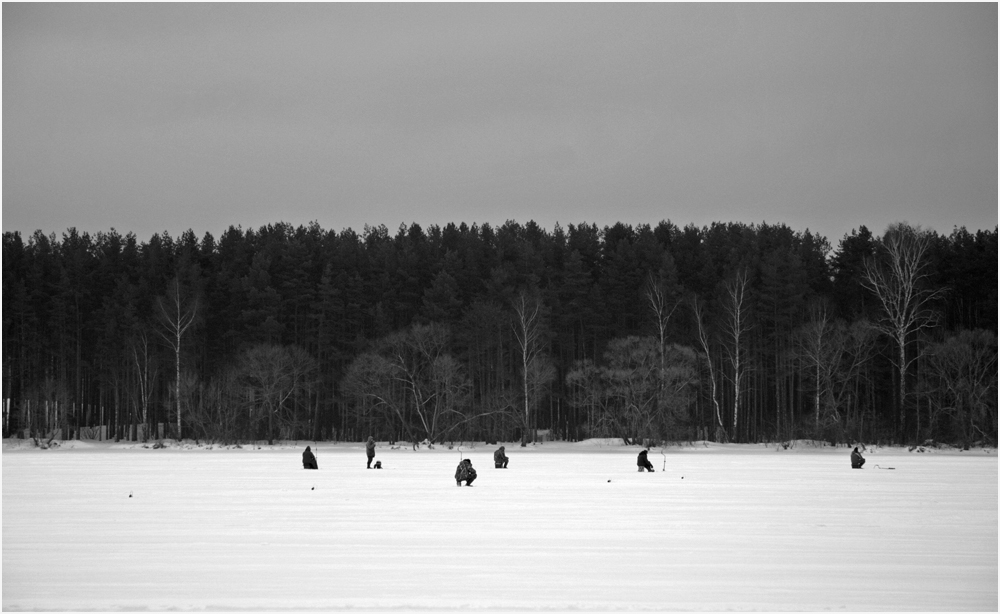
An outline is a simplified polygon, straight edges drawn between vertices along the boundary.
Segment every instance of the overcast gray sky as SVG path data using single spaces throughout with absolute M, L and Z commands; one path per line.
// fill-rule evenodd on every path
M 155 231 L 221 234 L 230 224 L 254 228 L 277 221 L 333 228 L 410 224 L 536 222 L 550 230 L 556 222 L 709 224 L 714 221 L 769 222 L 821 233 L 835 246 L 844 234 L 863 224 L 880 234 L 891 221 L 905 221 L 947 233 L 955 226 L 991 230 L 997 223 L 997 4 L 19 4 L 3 3 L 3 231 L 61 233 L 71 226 L 91 232 L 115 228 L 147 240 Z

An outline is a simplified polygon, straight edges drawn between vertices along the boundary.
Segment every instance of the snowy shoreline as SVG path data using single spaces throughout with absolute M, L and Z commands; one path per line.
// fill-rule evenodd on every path
M 171 439 L 151 440 L 145 442 L 98 440 L 55 440 L 38 444 L 30 439 L 3 439 L 2 451 L 53 450 L 188 450 L 207 451 L 211 450 L 270 451 L 302 450 L 307 446 L 331 452 L 364 450 L 364 442 L 302 441 L 278 441 L 271 445 L 264 441 L 229 444 L 209 443 L 186 439 L 180 442 Z M 974 447 L 967 449 L 947 444 L 934 444 L 911 446 L 866 444 L 831 444 L 823 441 L 801 439 L 782 442 L 760 443 L 722 443 L 706 441 L 673 442 L 663 446 L 650 446 L 651 453 L 675 453 L 693 451 L 735 452 L 739 453 L 782 452 L 849 453 L 854 445 L 858 445 L 865 454 L 890 453 L 919 453 L 977 455 L 997 455 L 997 447 Z M 429 446 L 425 443 L 417 444 L 416 450 L 411 442 L 376 442 L 379 450 L 394 450 L 428 452 L 458 452 L 462 450 L 494 450 L 502 444 L 509 451 L 531 453 L 548 453 L 603 451 L 638 452 L 643 446 L 626 444 L 619 438 L 596 438 L 577 442 L 551 441 L 529 444 L 522 448 L 519 442 L 500 442 L 493 444 L 481 442 L 451 442 Z

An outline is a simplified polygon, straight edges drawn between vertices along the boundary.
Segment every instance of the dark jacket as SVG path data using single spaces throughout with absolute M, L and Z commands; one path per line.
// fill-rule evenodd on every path
M 855 447 L 851 454 L 851 462 L 852 468 L 861 468 L 865 462 L 865 460 L 859 451 L 857 447 Z
M 373 458 L 375 455 L 375 442 L 371 435 L 366 443 L 366 453 L 368 458 Z
M 308 445 L 302 455 L 302 460 L 304 469 L 318 469 L 317 461 L 315 457 L 311 451 Z
M 503 461 L 507 460 L 507 456 L 505 454 L 505 449 L 503 445 L 499 449 L 494 452 L 494 459 L 495 463 L 503 463 Z
M 643 450 L 638 454 L 637 461 L 637 465 L 644 468 L 648 469 L 652 469 L 652 465 L 648 459 L 647 455 L 649 450 Z
M 455 477 L 457 482 L 474 480 L 477 474 L 475 470 L 472 466 L 470 459 L 465 459 L 460 462 L 456 470 Z

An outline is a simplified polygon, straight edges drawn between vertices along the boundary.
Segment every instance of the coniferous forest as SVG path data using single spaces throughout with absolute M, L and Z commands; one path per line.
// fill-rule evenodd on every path
M 3 233 L 3 434 L 38 439 L 92 437 L 146 441 L 167 437 L 232 444 L 283 440 L 496 441 L 579 440 L 592 437 L 621 438 L 631 443 L 695 440 L 763 442 L 808 438 L 837 442 L 921 443 L 931 440 L 959 445 L 997 445 L 997 231 L 955 229 L 948 237 L 899 222 L 878 235 L 862 226 L 833 245 L 826 238 L 780 225 L 717 223 L 710 226 L 578 224 L 548 229 L 511 221 L 504 224 L 374 227 L 339 232 L 281 223 L 253 230 L 231 227 L 219 237 L 158 234 L 146 241 L 116 232 Z

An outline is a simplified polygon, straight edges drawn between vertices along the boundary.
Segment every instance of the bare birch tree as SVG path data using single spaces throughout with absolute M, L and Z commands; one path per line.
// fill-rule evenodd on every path
M 660 362 L 660 379 L 663 381 L 666 340 L 666 332 L 669 322 L 679 303 L 670 296 L 663 284 L 658 281 L 651 272 L 647 280 L 645 295 L 655 319 L 659 344 Z
M 189 302 L 182 297 L 179 280 L 175 278 L 169 287 L 166 297 L 160 297 L 157 302 L 161 325 L 160 334 L 174 352 L 175 358 L 175 393 L 177 428 L 177 441 L 182 440 L 181 381 L 181 365 L 182 341 L 184 336 L 195 322 L 198 314 L 199 300 L 195 298 Z
M 723 328 L 726 341 L 722 346 L 732 368 L 733 396 L 732 436 L 737 437 L 738 422 L 740 414 L 742 386 L 746 374 L 745 345 L 745 338 L 750 328 L 749 309 L 747 297 L 748 278 L 745 270 L 741 269 L 737 272 L 736 276 L 725 284 L 723 290 L 724 294 L 723 309 L 725 316 Z
M 940 295 L 940 291 L 928 287 L 928 264 L 926 256 L 931 243 L 930 233 L 903 223 L 897 223 L 889 226 L 883 238 L 879 243 L 879 253 L 873 258 L 865 259 L 862 282 L 878 299 L 883 309 L 883 318 L 875 324 L 877 329 L 893 339 L 897 352 L 895 361 L 898 377 L 899 426 L 901 430 L 905 429 L 905 413 L 907 389 L 907 376 L 911 365 L 917 356 L 908 359 L 906 347 L 910 336 L 936 322 L 936 314 L 931 308 L 932 302 Z
M 153 393 L 153 385 L 156 375 L 156 369 L 151 366 L 151 362 L 149 338 L 145 331 L 137 331 L 130 347 L 138 385 L 139 403 L 144 430 L 142 439 L 144 443 L 148 440 L 150 426 L 148 416 L 149 403 Z
M 534 382 L 530 381 L 533 375 L 543 375 L 550 372 L 540 367 L 538 360 L 542 350 L 541 343 L 542 330 L 541 321 L 542 308 L 541 301 L 533 296 L 528 296 L 523 290 L 513 301 L 513 306 L 515 317 L 512 324 L 520 355 L 522 370 L 522 388 L 524 403 L 524 428 L 522 432 L 521 447 L 527 446 L 527 432 L 531 425 L 530 414 L 532 403 L 532 389 L 536 387 Z
M 709 373 L 710 393 L 714 409 L 717 426 L 717 439 L 728 439 L 721 415 L 721 408 L 718 399 L 718 387 L 714 365 L 711 354 L 709 340 L 704 321 L 704 306 L 695 295 L 690 300 L 697 327 L 698 340 L 704 354 Z
M 815 387 L 813 400 L 814 418 L 814 427 L 817 433 L 820 429 L 822 400 L 829 391 L 824 369 L 829 363 L 828 357 L 829 351 L 830 320 L 825 303 L 811 307 L 811 320 L 801 328 L 799 338 L 801 353 L 806 363 L 812 371 Z

